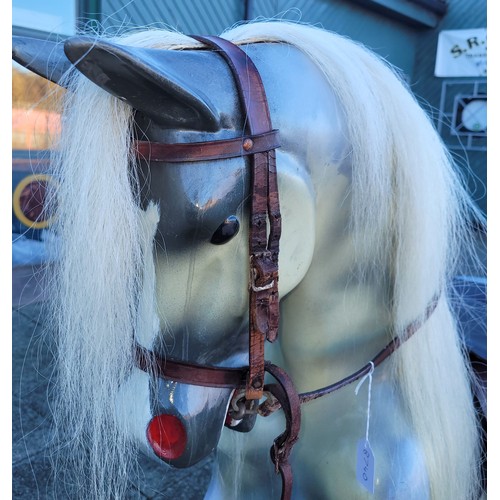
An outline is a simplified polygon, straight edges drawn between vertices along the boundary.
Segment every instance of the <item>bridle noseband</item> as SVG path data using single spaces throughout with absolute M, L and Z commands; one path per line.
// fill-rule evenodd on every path
M 421 319 L 408 325 L 400 337 L 396 337 L 369 362 L 351 375 L 334 384 L 308 393 L 298 394 L 289 375 L 281 368 L 264 360 L 264 346 L 266 340 L 273 342 L 277 339 L 279 322 L 278 261 L 281 227 L 275 153 L 275 148 L 280 146 L 277 129 L 273 131 L 264 87 L 258 71 L 251 59 L 239 47 L 224 39 L 212 36 L 192 36 L 197 40 L 206 44 L 224 58 L 232 72 L 238 92 L 247 129 L 242 137 L 204 142 L 167 144 L 135 140 L 134 147 L 139 158 L 147 161 L 172 163 L 206 161 L 245 156 L 249 157 L 252 175 L 249 245 L 250 276 L 249 281 L 249 365 L 241 368 L 216 367 L 166 359 L 136 344 L 135 349 L 135 362 L 140 369 L 166 379 L 194 385 L 235 389 L 241 415 L 256 413 L 266 416 L 281 408 L 286 416 L 286 430 L 274 440 L 270 456 L 282 480 L 282 500 L 291 498 L 292 484 L 292 470 L 289 461 L 290 452 L 299 435 L 301 416 L 300 405 L 333 392 L 359 379 L 387 358 L 429 318 L 437 306 L 439 296 L 433 298 Z M 265 372 L 273 376 L 277 383 L 264 385 Z M 259 405 L 259 401 L 265 395 L 266 399 Z

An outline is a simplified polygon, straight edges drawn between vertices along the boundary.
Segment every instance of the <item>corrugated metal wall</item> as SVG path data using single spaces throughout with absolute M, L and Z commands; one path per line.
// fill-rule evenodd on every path
M 107 31 L 123 30 L 135 26 L 145 26 L 150 25 L 158 27 L 166 25 L 171 28 L 186 33 L 209 34 L 218 34 L 236 22 L 243 19 L 245 6 L 244 2 L 240 0 L 139 0 L 125 2 L 124 0 L 103 0 L 101 4 L 101 23 Z
M 136 0 L 126 3 L 122 0 L 101 0 L 100 21 L 106 32 L 120 31 L 136 26 L 156 26 L 167 25 L 184 33 L 218 34 L 235 23 L 245 19 L 266 18 L 278 18 L 315 24 L 362 42 L 380 54 L 403 71 L 411 79 L 414 65 L 418 30 L 349 0 L 162 0 Z
M 448 0 L 448 11 L 435 30 L 396 19 L 377 7 L 391 2 L 351 0 L 131 0 L 101 0 L 99 21 L 107 32 L 122 31 L 137 26 L 168 26 L 186 33 L 209 34 L 219 34 L 225 29 L 242 20 L 259 18 L 276 18 L 311 23 L 339 33 L 365 44 L 404 72 L 412 88 L 426 108 L 434 114 L 437 120 L 443 80 L 433 77 L 438 34 L 440 30 L 486 27 L 486 0 Z M 486 213 L 486 151 L 456 151 L 469 182 L 469 188 L 481 209 Z M 420 8 L 407 0 L 398 3 L 398 9 L 407 4 L 411 9 Z
M 360 5 L 353 1 L 339 0 L 255 0 L 251 2 L 252 7 L 251 11 L 252 17 L 262 16 L 270 18 L 274 17 L 290 19 L 314 24 L 364 43 L 403 71 L 411 79 L 414 63 L 414 59 L 418 30 Z

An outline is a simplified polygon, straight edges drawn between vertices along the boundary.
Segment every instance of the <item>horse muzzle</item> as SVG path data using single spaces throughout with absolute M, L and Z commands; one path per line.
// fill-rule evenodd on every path
M 228 388 L 215 388 L 203 387 L 157 378 L 150 381 L 154 386 L 151 391 L 153 416 L 147 425 L 146 437 L 150 447 L 156 456 L 173 467 L 182 468 L 190 467 L 209 455 L 217 446 L 225 422 L 229 404 L 233 390 Z

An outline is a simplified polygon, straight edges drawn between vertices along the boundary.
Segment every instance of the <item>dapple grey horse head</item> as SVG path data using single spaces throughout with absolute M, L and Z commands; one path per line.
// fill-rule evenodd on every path
M 255 23 L 230 30 L 224 37 L 237 43 L 258 70 L 264 86 L 273 128 L 280 130 L 276 163 L 282 221 L 279 262 L 280 326 L 278 341 L 266 347 L 266 359 L 284 369 L 301 395 L 328 386 L 357 372 L 391 341 L 413 336 L 371 372 L 360 393 L 349 383 L 330 395 L 303 405 L 300 438 L 291 458 L 294 471 L 294 498 L 365 498 L 368 487 L 376 498 L 468 498 L 475 486 L 477 439 L 474 414 L 465 367 L 444 286 L 460 242 L 454 238 L 467 216 L 460 210 L 471 206 L 427 117 L 391 70 L 370 52 L 341 37 L 318 29 L 285 23 Z M 90 479 L 100 497 L 119 491 L 117 470 L 125 470 L 120 451 L 137 446 L 175 467 L 189 467 L 218 449 L 208 498 L 267 498 L 279 494 L 280 482 L 269 462 L 269 446 L 285 426 L 282 410 L 244 426 L 248 433 L 232 432 L 232 388 L 203 386 L 172 379 L 138 366 L 133 352 L 136 343 L 158 358 L 218 368 L 238 369 L 248 365 L 249 295 L 249 227 L 252 180 L 249 156 L 200 161 L 162 162 L 134 153 L 134 141 L 165 144 L 187 144 L 236 139 L 245 136 L 247 116 L 234 75 L 222 55 L 198 41 L 172 33 L 148 32 L 110 41 L 87 36 L 70 38 L 62 45 L 35 46 L 24 39 L 15 42 L 17 60 L 34 71 L 69 88 L 73 111 L 63 118 L 62 158 L 69 159 L 58 172 L 61 234 L 72 234 L 57 283 L 63 285 L 56 317 L 62 333 L 61 366 L 72 365 L 63 378 L 63 387 L 82 386 L 84 397 L 65 392 L 79 436 L 92 437 Z M 371 486 L 357 480 L 356 447 L 359 440 L 370 444 L 377 461 Z M 450 481 L 450 459 L 457 474 Z M 76 224 L 86 225 L 79 231 L 69 231 Z M 436 296 L 431 314 L 424 314 Z

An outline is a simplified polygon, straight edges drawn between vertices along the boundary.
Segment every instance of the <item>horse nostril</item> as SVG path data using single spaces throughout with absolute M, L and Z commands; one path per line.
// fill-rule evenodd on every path
M 224 221 L 216 230 L 212 236 L 211 241 L 212 244 L 219 245 L 226 243 L 231 239 L 239 232 L 240 224 L 238 218 L 233 215 L 229 215 Z
M 180 419 L 173 415 L 163 414 L 155 416 L 149 423 L 147 429 L 147 438 L 156 455 L 163 459 L 170 460 L 178 458 L 183 454 L 187 443 L 187 436 L 185 428 Z

